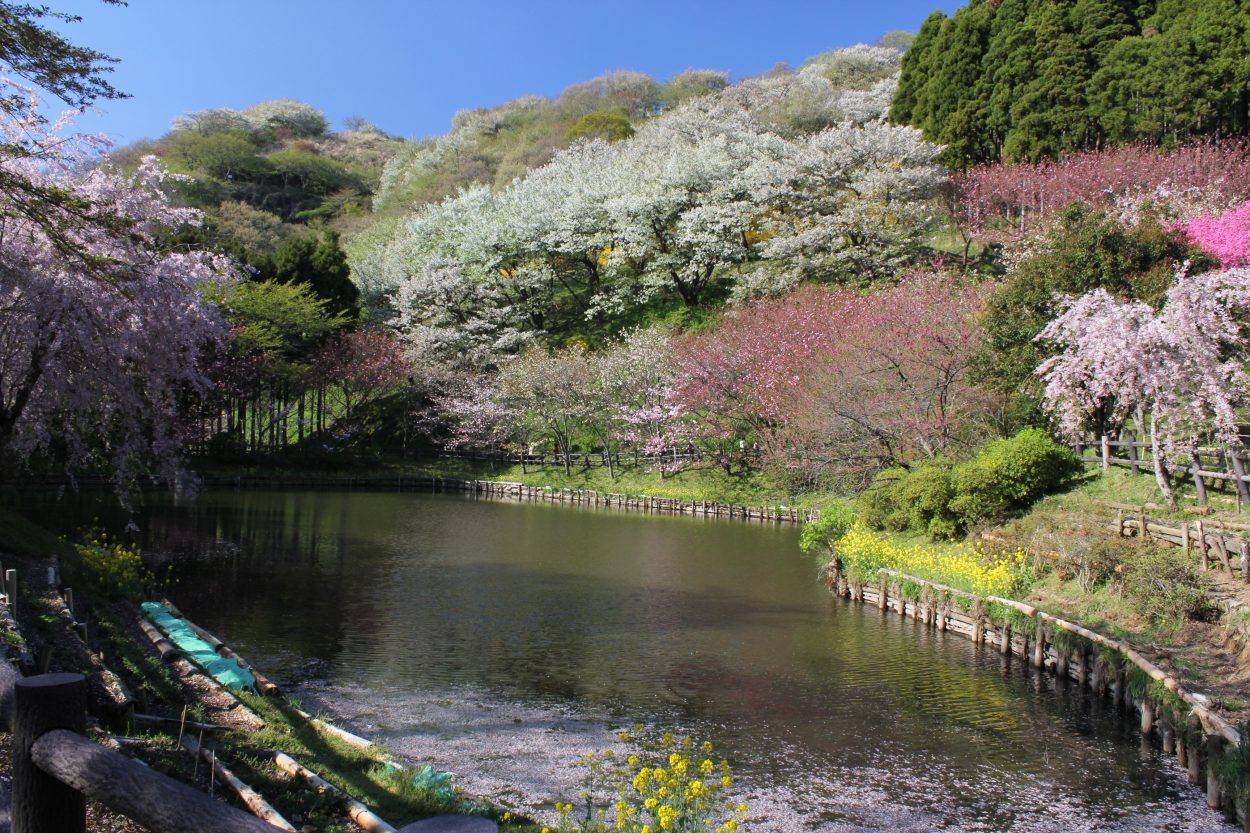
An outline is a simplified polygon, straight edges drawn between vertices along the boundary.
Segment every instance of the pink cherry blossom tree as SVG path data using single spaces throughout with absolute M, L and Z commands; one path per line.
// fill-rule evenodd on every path
M 854 294 L 810 285 L 782 297 L 761 299 L 729 311 L 718 326 L 678 339 L 674 345 L 677 375 L 671 400 L 697 419 L 703 439 L 721 442 L 738 439 L 768 445 L 784 420 L 789 391 L 802 383 L 803 375 L 813 356 L 831 347 L 836 337 L 838 312 Z
M 230 263 L 200 252 L 168 252 L 159 247 L 164 230 L 199 221 L 196 212 L 173 207 L 161 191 L 164 173 L 154 159 L 146 159 L 133 174 L 125 175 L 95 163 L 99 138 L 60 134 L 66 124 L 41 120 L 36 96 L 29 92 L 24 112 L 0 111 L 0 169 L 6 182 L 27 182 L 31 187 L 0 190 L 0 461 L 21 466 L 41 455 L 54 455 L 70 465 L 106 465 L 123 485 L 147 469 L 172 476 L 186 435 L 182 404 L 209 386 L 199 362 L 204 347 L 224 334 L 220 317 L 199 293 L 204 284 L 230 279 Z
M 396 338 L 388 332 L 374 329 L 340 334 L 327 343 L 318 354 L 315 364 L 315 372 L 319 382 L 337 393 L 343 405 L 343 425 L 349 429 L 353 427 L 360 408 L 402 388 L 412 373 L 412 368 Z
M 986 435 L 995 401 L 989 394 L 968 382 L 967 368 L 983 337 L 979 319 L 990 288 L 985 284 L 965 281 L 935 270 L 909 274 L 896 285 L 865 293 L 842 292 L 827 343 L 805 363 L 799 383 L 789 387 L 784 401 L 785 425 L 772 452 L 778 461 L 810 478 L 831 479 L 857 488 L 882 467 L 945 455 L 974 443 Z
M 989 288 L 931 270 L 908 275 L 896 285 L 867 292 L 807 286 L 785 297 L 758 301 L 733 311 L 719 326 L 682 339 L 675 346 L 679 371 L 672 399 L 697 419 L 705 442 L 757 441 L 772 464 L 811 477 L 861 481 L 882 466 L 935 456 L 979 436 L 993 402 L 985 393 L 967 382 L 966 368 L 982 337 L 978 317 Z
M 1240 321 L 1250 309 L 1250 269 L 1242 268 L 1196 275 L 1178 274 L 1158 314 L 1140 302 L 1118 300 L 1101 289 L 1068 301 L 1061 314 L 1037 337 L 1055 343 L 1061 351 L 1037 369 L 1046 383 L 1045 400 L 1063 432 L 1073 438 L 1079 435 L 1092 409 L 1102 406 L 1122 420 L 1135 413 L 1143 430 L 1147 413 L 1158 486 L 1171 506 L 1176 505 L 1165 462 L 1189 454 L 1206 435 L 1239 447 L 1237 411 L 1250 403 L 1250 379 L 1245 370 L 1247 345 Z
M 951 213 L 969 245 L 974 238 L 993 242 L 1023 238 L 1044 230 L 1048 221 L 1073 202 L 1112 210 L 1123 220 L 1133 223 L 1146 203 L 1165 210 L 1169 218 L 1177 220 L 1226 208 L 1250 197 L 1250 146 L 1243 140 L 1227 140 L 1222 142 L 1194 144 L 1166 152 L 1146 145 L 1130 145 L 1078 153 L 1061 160 L 984 165 L 951 175 L 949 199 Z

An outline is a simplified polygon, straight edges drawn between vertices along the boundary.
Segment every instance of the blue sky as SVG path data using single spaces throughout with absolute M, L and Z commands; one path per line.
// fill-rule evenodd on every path
M 866 2 L 797 0 L 628 2 L 541 0 L 425 2 L 290 0 L 129 0 L 129 7 L 117 8 L 92 0 L 47 0 L 54 9 L 81 15 L 84 21 L 61 28 L 75 41 L 122 59 L 112 81 L 134 98 L 100 105 L 101 112 L 79 120 L 79 128 L 104 132 L 121 143 L 164 134 L 173 116 L 218 106 L 241 108 L 268 98 L 304 99 L 324 111 L 336 129 L 347 116 L 361 115 L 395 135 L 417 137 L 446 132 L 456 110 L 498 104 L 525 94 L 557 95 L 564 87 L 613 69 L 633 69 L 662 78 L 691 67 L 723 69 L 736 78 L 764 72 L 781 60 L 795 66 L 814 53 L 859 42 L 874 42 L 888 30 L 914 30 L 935 7 L 950 13 L 962 3 L 909 0 Z

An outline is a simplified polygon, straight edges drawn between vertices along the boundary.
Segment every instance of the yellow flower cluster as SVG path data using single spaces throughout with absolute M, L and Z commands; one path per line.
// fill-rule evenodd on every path
M 154 577 L 143 565 L 139 550 L 112 539 L 105 532 L 96 532 L 86 543 L 77 545 L 78 565 L 86 584 L 103 595 L 111 596 L 136 592 L 143 583 L 153 581 Z
M 621 742 L 638 744 L 642 754 L 631 754 L 622 764 L 610 750 L 599 755 L 590 753 L 580 762 L 588 772 L 587 789 L 581 793 L 587 803 L 583 819 L 573 819 L 573 804 L 557 803 L 555 808 L 560 815 L 558 833 L 607 833 L 612 830 L 627 833 L 735 833 L 746 820 L 748 809 L 744 804 L 732 805 L 725 794 L 734 781 L 727 761 L 714 762 L 711 756 L 714 747 L 709 741 L 697 746 L 690 738 L 678 739 L 668 732 L 656 740 L 638 735 L 642 727 L 635 727 L 634 732 L 621 732 Z M 593 810 L 591 795 L 595 792 L 615 795 L 611 817 L 604 809 Z
M 1033 578 L 1025 552 L 1021 549 L 993 552 L 985 550 L 980 543 L 899 545 L 886 536 L 872 531 L 857 522 L 835 544 L 836 552 L 844 567 L 866 581 L 874 581 L 879 569 L 886 568 L 950 586 L 980 595 L 1019 596 L 1027 590 Z

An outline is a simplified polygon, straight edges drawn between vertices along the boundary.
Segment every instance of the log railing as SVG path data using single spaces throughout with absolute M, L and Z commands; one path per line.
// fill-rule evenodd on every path
M 1243 582 L 1250 583 L 1250 524 L 1218 518 L 1166 521 L 1149 518 L 1146 507 L 1103 500 L 1102 504 L 1117 513 L 1112 529 L 1121 537 L 1136 537 L 1144 543 L 1152 542 L 1181 547 L 1188 554 L 1195 550 L 1203 569 L 1208 569 L 1214 561 L 1219 568 L 1231 576 L 1239 574 Z
M 569 466 L 577 468 L 605 467 L 609 466 L 609 455 L 615 467 L 643 466 L 657 467 L 704 461 L 713 458 L 700 451 L 686 452 L 671 451 L 663 454 L 650 455 L 627 451 L 571 452 L 566 455 L 559 453 L 547 453 L 529 454 L 495 451 L 449 449 L 439 452 L 438 457 L 445 459 L 458 459 L 479 462 L 489 462 L 508 465 L 545 466 L 554 467 L 563 466 L 567 460 Z M 758 457 L 758 451 L 740 452 L 739 456 L 746 455 Z
M 1226 446 L 1200 446 L 1191 450 L 1181 465 L 1168 465 L 1173 476 L 1187 477 L 1193 484 L 1198 502 L 1203 506 L 1209 506 L 1209 488 L 1216 484 L 1232 484 L 1238 511 L 1250 510 L 1250 462 L 1245 453 Z M 1096 437 L 1086 437 L 1076 444 L 1076 450 L 1086 462 L 1098 463 L 1106 470 L 1113 466 L 1127 468 L 1134 474 L 1154 474 L 1152 444 L 1141 440 L 1133 430 L 1127 428 L 1115 437 L 1106 434 Z
M 236 808 L 216 800 L 84 736 L 87 691 L 85 678 L 77 674 L 49 674 L 19 679 L 11 667 L 0 662 L 0 714 L 8 714 L 11 703 L 13 750 L 12 810 L 12 833 L 86 833 L 86 799 L 94 800 L 135 821 L 153 833 L 181 833 L 194 830 L 206 833 L 275 833 L 278 829 Z

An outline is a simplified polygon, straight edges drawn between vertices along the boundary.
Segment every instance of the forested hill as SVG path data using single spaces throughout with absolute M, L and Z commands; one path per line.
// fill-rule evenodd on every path
M 903 62 L 899 88 L 891 110 L 892 121 L 922 128 L 927 139 L 947 146 L 946 159 L 956 167 L 1002 159 L 1013 161 L 1055 157 L 1077 150 L 1138 141 L 1173 146 L 1200 138 L 1244 135 L 1250 128 L 1250 3 L 1245 0 L 974 0 L 949 18 L 937 11 L 925 21 Z

